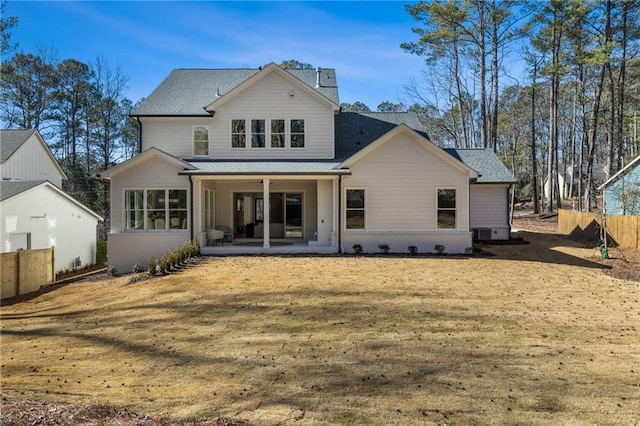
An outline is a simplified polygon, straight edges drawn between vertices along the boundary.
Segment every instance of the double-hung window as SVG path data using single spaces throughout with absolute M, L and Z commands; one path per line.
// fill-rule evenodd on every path
M 365 189 L 346 189 L 346 230 L 365 230 Z
M 437 229 L 456 229 L 456 189 L 437 189 Z
M 246 148 L 246 121 L 243 119 L 232 119 L 232 128 L 231 132 L 232 142 L 232 148 Z
M 290 122 L 290 144 L 291 148 L 304 148 L 305 144 L 305 121 L 302 119 L 292 119 Z
M 188 210 L 187 203 L 187 190 L 181 189 L 157 189 L 141 189 L 125 190 L 125 229 L 130 230 L 187 230 L 187 225 Z
M 193 152 L 194 156 L 209 156 L 209 126 L 193 126 Z
M 286 135 L 285 132 L 285 120 L 281 119 L 271 119 L 271 148 L 284 148 L 285 146 Z
M 266 139 L 266 128 L 264 119 L 251 119 L 251 148 L 264 148 Z

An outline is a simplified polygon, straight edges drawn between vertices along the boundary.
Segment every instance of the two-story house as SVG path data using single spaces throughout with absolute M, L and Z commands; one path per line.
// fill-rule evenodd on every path
M 446 253 L 461 253 L 472 246 L 473 231 L 486 238 L 509 239 L 510 230 L 508 218 L 508 188 L 515 178 L 490 150 L 445 150 L 432 143 L 415 113 L 341 113 L 335 69 L 284 70 L 273 63 L 261 69 L 176 69 L 149 95 L 132 115 L 140 122 L 140 154 L 102 173 L 111 183 L 111 229 L 109 239 L 109 262 L 123 272 L 190 239 L 199 239 L 205 253 L 271 253 L 294 252 L 326 253 L 351 252 L 357 243 L 367 252 L 379 252 L 378 245 L 386 242 L 392 252 L 407 252 L 409 246 L 416 246 L 420 252 L 433 252 L 435 245 L 444 245 Z M 225 229 L 231 241 L 213 248 L 205 230 L 216 227 Z
M 40 133 L 34 129 L 0 129 L 0 234 L 0 252 L 8 252 L 25 249 L 37 249 L 55 247 L 54 258 L 54 269 L 58 271 L 95 263 L 97 232 L 97 222 L 103 220 L 100 216 L 61 190 L 62 181 L 67 177 L 49 149 Z

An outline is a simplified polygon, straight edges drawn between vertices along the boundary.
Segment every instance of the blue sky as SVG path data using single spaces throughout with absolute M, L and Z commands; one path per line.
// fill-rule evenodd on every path
M 19 43 L 19 50 L 34 53 L 38 45 L 55 48 L 59 60 L 72 58 L 91 64 L 99 55 L 112 67 L 118 66 L 129 79 L 126 96 L 134 102 L 147 95 L 175 68 L 254 68 L 272 62 L 294 59 L 317 66 L 336 68 L 341 102 L 362 101 L 374 110 L 381 101 L 399 102 L 405 100 L 404 89 L 412 79 L 419 79 L 424 70 L 422 58 L 404 52 L 398 45 L 416 38 L 410 29 L 417 24 L 404 9 L 405 1 L 358 1 L 354 2 L 330 1 L 297 2 L 287 1 L 266 2 L 204 1 L 28 1 L 8 0 L 5 13 L 19 18 L 18 25 L 12 29 L 12 41 Z

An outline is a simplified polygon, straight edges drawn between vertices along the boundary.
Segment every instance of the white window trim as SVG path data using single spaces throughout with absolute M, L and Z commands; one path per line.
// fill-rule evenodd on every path
M 287 117 L 283 116 L 249 117 L 232 117 L 229 122 L 229 147 L 231 151 L 249 150 L 262 151 L 266 150 L 285 151 L 303 151 L 308 149 L 308 122 L 307 117 L 296 116 Z M 271 147 L 271 124 L 272 120 L 285 120 L 285 147 Z M 252 140 L 251 123 L 252 120 L 265 120 L 265 147 L 251 147 Z M 291 147 L 291 120 L 304 120 L 304 147 Z M 233 147 L 233 120 L 244 120 L 245 124 L 245 147 Z
M 208 125 L 192 125 L 192 157 L 204 158 L 210 156 L 211 149 L 211 127 Z M 196 154 L 196 150 L 195 147 L 196 143 L 195 136 L 195 131 L 197 127 L 203 127 L 207 129 L 207 153 L 203 155 L 201 154 Z
M 343 225 L 342 227 L 344 232 L 357 234 L 366 232 L 368 228 L 367 226 L 368 216 L 367 212 L 368 208 L 367 203 L 368 205 L 367 187 L 359 186 L 353 187 L 344 187 L 343 198 L 342 221 Z M 351 190 L 363 190 L 365 195 L 364 206 L 363 210 L 365 214 L 364 223 L 364 227 L 361 229 L 351 229 L 347 228 L 347 192 Z
M 458 187 L 443 186 L 441 187 L 436 187 L 435 194 L 435 230 L 438 232 L 449 232 L 458 230 L 459 214 L 459 197 L 460 191 Z M 456 202 L 455 209 L 446 209 L 449 210 L 453 210 L 455 213 L 455 224 L 454 228 L 439 228 L 438 223 L 438 212 L 440 209 L 438 203 L 438 192 L 441 190 L 455 190 L 456 196 L 455 200 Z
M 190 194 L 188 187 L 161 186 L 163 187 L 122 187 L 122 228 L 123 232 L 132 233 L 188 233 L 191 225 L 190 222 L 190 202 L 189 204 Z M 165 229 L 147 229 L 147 213 L 146 192 L 149 190 L 163 190 L 167 191 L 172 190 L 182 190 L 186 191 L 186 201 L 187 223 L 185 229 L 171 229 L 169 225 L 169 221 L 165 219 Z M 127 224 L 126 191 L 135 191 L 138 190 L 143 190 L 143 218 L 144 229 L 133 229 L 127 228 Z M 165 218 L 167 218 L 169 214 L 169 210 L 168 203 L 165 203 Z

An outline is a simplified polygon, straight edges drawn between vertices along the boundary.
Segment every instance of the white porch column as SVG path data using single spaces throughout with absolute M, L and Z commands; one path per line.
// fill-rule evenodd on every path
M 263 217 L 264 221 L 263 223 L 264 227 L 263 238 L 263 248 L 270 248 L 270 191 L 269 193 L 270 185 L 270 179 L 263 179 L 263 210 Z
M 339 178 L 334 178 L 333 183 L 333 213 L 332 222 L 331 245 L 333 247 L 338 247 L 338 236 L 340 231 L 339 226 L 339 218 L 341 213 L 339 208 L 340 204 L 339 200 L 341 196 L 339 189 Z

